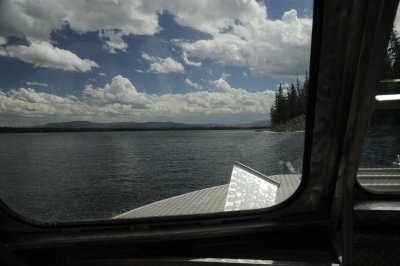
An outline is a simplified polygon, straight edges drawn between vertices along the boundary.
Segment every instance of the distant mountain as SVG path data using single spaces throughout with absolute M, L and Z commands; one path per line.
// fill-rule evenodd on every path
M 47 124 L 32 126 L 35 128 L 101 128 L 105 127 L 105 124 L 101 123 L 93 123 L 89 121 L 71 121 L 67 122 L 63 122 L 47 123 Z
M 233 126 L 235 127 L 247 128 L 264 127 L 269 127 L 271 126 L 271 122 L 268 120 L 259 120 L 261 121 L 256 121 L 248 123 L 242 124 L 237 124 Z
M 103 123 L 98 123 L 87 121 L 70 121 L 68 122 L 64 122 L 50 123 L 39 125 L 34 126 L 34 128 L 62 128 L 66 129 L 99 128 L 117 129 L 119 128 L 124 129 L 128 128 L 133 129 L 152 129 L 175 128 L 193 128 L 232 127 L 247 128 L 262 127 L 266 127 L 270 125 L 270 121 L 257 121 L 249 123 L 243 124 L 229 125 L 207 124 L 193 124 L 170 122 L 145 122 L 141 123 L 133 122 L 125 122 Z

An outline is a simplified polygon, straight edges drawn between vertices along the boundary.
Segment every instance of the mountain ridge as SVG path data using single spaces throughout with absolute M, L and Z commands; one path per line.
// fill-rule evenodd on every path
M 266 127 L 270 126 L 270 121 L 266 120 L 261 120 L 247 123 L 239 124 L 231 124 L 227 125 L 223 124 L 201 124 L 179 123 L 170 121 L 166 122 L 158 122 L 154 121 L 148 122 L 114 122 L 108 123 L 94 122 L 82 120 L 75 121 L 57 122 L 36 125 L 31 128 L 62 128 L 69 129 L 88 128 L 121 129 L 135 129 L 144 128 L 148 129 L 177 128 L 197 128 L 230 127 L 247 128 L 262 127 Z

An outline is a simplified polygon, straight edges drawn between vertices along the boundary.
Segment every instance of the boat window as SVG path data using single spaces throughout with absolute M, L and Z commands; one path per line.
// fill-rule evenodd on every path
M 377 85 L 377 92 L 375 97 L 374 108 L 371 118 L 360 161 L 360 166 L 357 177 L 359 184 L 369 191 L 376 192 L 386 192 L 396 193 L 400 192 L 400 13 L 398 8 L 386 55 L 385 63 L 382 69 L 381 79 Z
M 235 1 L 114 1 L 106 2 L 22 1 L 1 1 L 0 6 L 0 197 L 15 213 L 31 219 L 48 222 L 186 215 L 266 208 L 285 201 L 299 186 L 302 173 L 307 98 L 309 86 L 308 75 L 312 26 L 312 1 L 267 0 Z

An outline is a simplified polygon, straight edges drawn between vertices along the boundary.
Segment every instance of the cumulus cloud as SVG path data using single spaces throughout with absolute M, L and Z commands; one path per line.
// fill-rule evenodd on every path
M 150 72 L 159 73 L 181 72 L 184 72 L 184 68 L 181 63 L 178 62 L 174 60 L 170 57 L 163 59 L 159 62 L 157 62 L 150 64 Z
M 62 97 L 28 88 L 21 88 L 8 91 L 0 91 L 0 113 L 4 119 L 8 115 L 28 117 L 54 117 L 71 120 L 78 119 L 83 119 L 97 121 L 142 121 L 157 120 L 161 118 L 166 118 L 177 121 L 183 121 L 185 117 L 195 116 L 236 115 L 249 114 L 266 116 L 274 98 L 274 91 L 269 90 L 254 92 L 250 92 L 243 89 L 233 88 L 228 84 L 231 89 L 223 91 L 198 91 L 182 94 L 166 94 L 158 95 L 139 92 L 129 80 L 121 76 L 115 76 L 109 84 L 100 87 L 86 86 L 81 95 Z M 12 119 L 8 122 L 13 123 Z
M 128 45 L 122 38 L 124 34 L 125 33 L 123 31 L 111 30 L 104 29 L 106 30 L 101 30 L 99 33 L 99 37 L 100 39 L 105 41 L 104 48 L 108 50 L 111 53 L 116 53 L 116 50 L 120 50 L 125 52 L 128 47 Z
M 46 83 L 37 82 L 33 81 L 27 81 L 26 84 L 28 86 L 35 86 L 48 87 L 48 84 Z
M 182 60 L 183 60 L 185 64 L 197 67 L 200 67 L 202 65 L 201 62 L 196 62 L 189 60 L 186 52 L 183 52 L 182 55 Z
M 151 62 L 155 62 L 159 60 L 161 58 L 159 58 L 152 56 L 151 56 L 146 53 L 142 53 L 142 57 L 146 60 Z
M 289 89 L 290 87 L 291 86 L 287 83 L 283 83 L 285 84 L 277 84 L 276 86 L 277 90 L 281 85 L 282 89 Z
M 67 24 L 75 31 L 79 33 L 94 32 L 99 31 L 99 37 L 104 43 L 104 47 L 111 53 L 118 51 L 126 51 L 128 45 L 124 42 L 123 37 L 131 34 L 152 35 L 160 30 L 158 23 L 158 10 L 155 5 L 151 6 L 140 1 L 103 1 L 99 2 L 87 1 L 68 1 L 56 0 L 52 1 L 40 0 L 34 1 L 22 0 L 18 1 L 0 1 L 0 36 L 2 40 L 7 37 L 14 36 L 42 41 L 40 45 L 52 50 L 52 57 L 45 58 L 43 53 L 36 57 L 33 49 L 29 49 L 29 47 L 36 48 L 35 44 L 27 47 L 11 47 L 12 51 L 7 53 L 4 49 L 0 49 L 0 56 L 12 56 L 40 67 L 46 67 L 78 71 L 87 71 L 97 66 L 94 62 L 87 60 L 81 60 L 70 52 L 53 47 L 49 44 L 51 40 L 51 32 L 59 30 Z M 63 64 L 60 56 L 65 56 L 69 63 Z M 21 53 L 30 53 L 26 57 Z M 56 61 L 55 54 L 60 60 Z
M 182 64 L 176 61 L 170 57 L 164 58 L 159 57 L 151 56 L 143 52 L 142 57 L 148 61 L 151 62 L 150 67 L 148 71 L 150 72 L 157 73 L 163 73 L 180 72 L 184 72 L 184 68 Z
M 138 92 L 132 83 L 128 79 L 118 75 L 113 78 L 111 83 L 106 85 L 102 88 L 95 88 L 91 85 L 87 85 L 84 89 L 82 93 L 84 99 L 88 102 L 98 104 L 112 104 L 116 103 L 121 104 L 127 104 L 132 106 L 132 108 L 141 109 L 147 109 L 146 105 L 150 103 L 150 96 L 147 94 Z
M 84 104 L 71 97 L 62 97 L 43 92 L 39 92 L 31 88 L 19 88 L 21 89 L 16 89 L 6 92 L 0 91 L 0 114 L 23 116 L 27 117 L 50 116 L 55 115 L 74 116 L 74 114 L 81 116 L 84 116 L 87 109 Z
M 268 17 L 266 6 L 260 2 L 255 1 L 231 1 L 227 0 L 186 2 L 182 1 L 175 2 L 166 1 L 165 8 L 175 15 L 175 21 L 182 26 L 187 26 L 209 34 L 212 37 L 194 42 L 182 40 L 176 44 L 181 46 L 188 56 L 195 56 L 202 59 L 207 58 L 215 60 L 225 65 L 243 66 L 251 68 L 252 72 L 280 76 L 287 76 L 304 74 L 305 69 L 308 69 L 312 22 L 312 18 L 299 18 L 296 10 L 287 10 L 280 19 L 273 20 Z
M 113 52 L 127 50 L 127 45 L 122 36 L 135 35 L 153 35 L 160 31 L 158 15 L 166 10 L 173 15 L 174 19 L 179 25 L 192 28 L 210 35 L 205 39 L 195 41 L 183 40 L 175 44 L 183 48 L 182 58 L 186 65 L 199 66 L 201 62 L 194 62 L 187 59 L 194 56 L 200 59 L 210 58 L 224 65 L 242 66 L 251 68 L 252 72 L 279 76 L 302 75 L 308 67 L 311 36 L 312 18 L 299 18 L 296 10 L 289 10 L 282 15 L 280 19 L 273 20 L 268 17 L 267 7 L 255 0 L 241 0 L 237 1 L 223 0 L 189 1 L 185 0 L 171 1 L 148 0 L 142 1 L 103 1 L 99 2 L 83 1 L 67 1 L 57 0 L 51 1 L 39 0 L 35 1 L 19 0 L 18 2 L 4 1 L 0 2 L 0 35 L 4 37 L 12 36 L 29 37 L 49 42 L 51 31 L 61 29 L 67 22 L 72 30 L 80 33 L 100 31 L 99 37 L 108 51 Z M 153 67 L 155 71 L 163 69 L 162 63 L 158 62 Z M 172 63 L 171 58 L 167 63 Z
M 187 78 L 186 80 L 185 78 L 185 83 L 190 86 L 198 90 L 202 90 L 203 89 L 202 86 L 195 82 L 194 82 Z
M 292 10 L 285 12 L 280 20 L 271 20 L 267 18 L 267 8 L 261 5 L 254 6 L 254 18 L 246 20 L 242 20 L 237 24 L 233 18 L 229 24 L 230 30 L 226 32 L 216 32 L 211 30 L 207 33 L 212 33 L 213 37 L 209 39 L 192 42 L 185 42 L 180 44 L 187 53 L 202 58 L 209 58 L 217 61 L 225 65 L 229 65 L 242 66 L 251 68 L 253 72 L 280 76 L 301 75 L 308 67 L 312 24 L 312 20 L 308 18 L 298 18 L 296 10 Z
M 228 91 L 232 90 L 232 87 L 230 86 L 226 80 L 221 77 L 220 79 L 216 80 L 210 82 L 212 86 L 213 85 L 216 89 L 223 91 Z
M 4 45 L 7 44 L 7 38 L 0 36 L 0 45 Z
M 98 2 L 86 1 L 72 1 L 54 0 L 50 1 L 42 0 L 33 1 L 23 0 L 18 1 L 2 1 L 0 8 L 0 31 L 3 36 L 24 36 L 31 37 L 45 41 L 49 41 L 50 33 L 55 29 L 59 29 L 67 22 L 73 30 L 81 33 L 85 32 L 103 30 L 113 30 L 117 29 L 121 31 L 126 35 L 131 34 L 152 35 L 156 33 L 160 30 L 158 23 L 158 9 L 155 3 L 147 3 L 147 1 L 102 1 Z
M 7 56 L 7 54 L 6 50 L 2 47 L 0 45 L 0 56 Z
M 30 42 L 28 46 L 21 45 L 13 46 L 9 46 L 5 48 L 5 55 L 10 57 L 17 58 L 25 62 L 33 64 L 36 67 L 41 67 L 48 68 L 59 69 L 67 71 L 75 71 L 86 72 L 91 70 L 92 68 L 99 67 L 95 62 L 87 59 L 82 59 L 73 53 L 67 50 L 60 49 L 47 42 L 34 40 L 29 40 Z

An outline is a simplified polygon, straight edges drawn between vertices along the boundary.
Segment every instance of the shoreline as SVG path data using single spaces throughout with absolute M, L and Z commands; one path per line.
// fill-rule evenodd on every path
M 46 133 L 79 132 L 116 132 L 139 131 L 198 131 L 203 131 L 210 130 L 214 131 L 223 130 L 250 130 L 272 131 L 271 129 L 256 127 L 242 128 L 244 127 L 230 127 L 196 127 L 174 128 L 30 128 L 4 127 L 0 127 L 0 134 L 3 133 Z
M 269 131 L 277 133 L 302 133 L 306 131 L 305 129 L 301 130 L 274 130 L 273 129 L 269 130 Z

